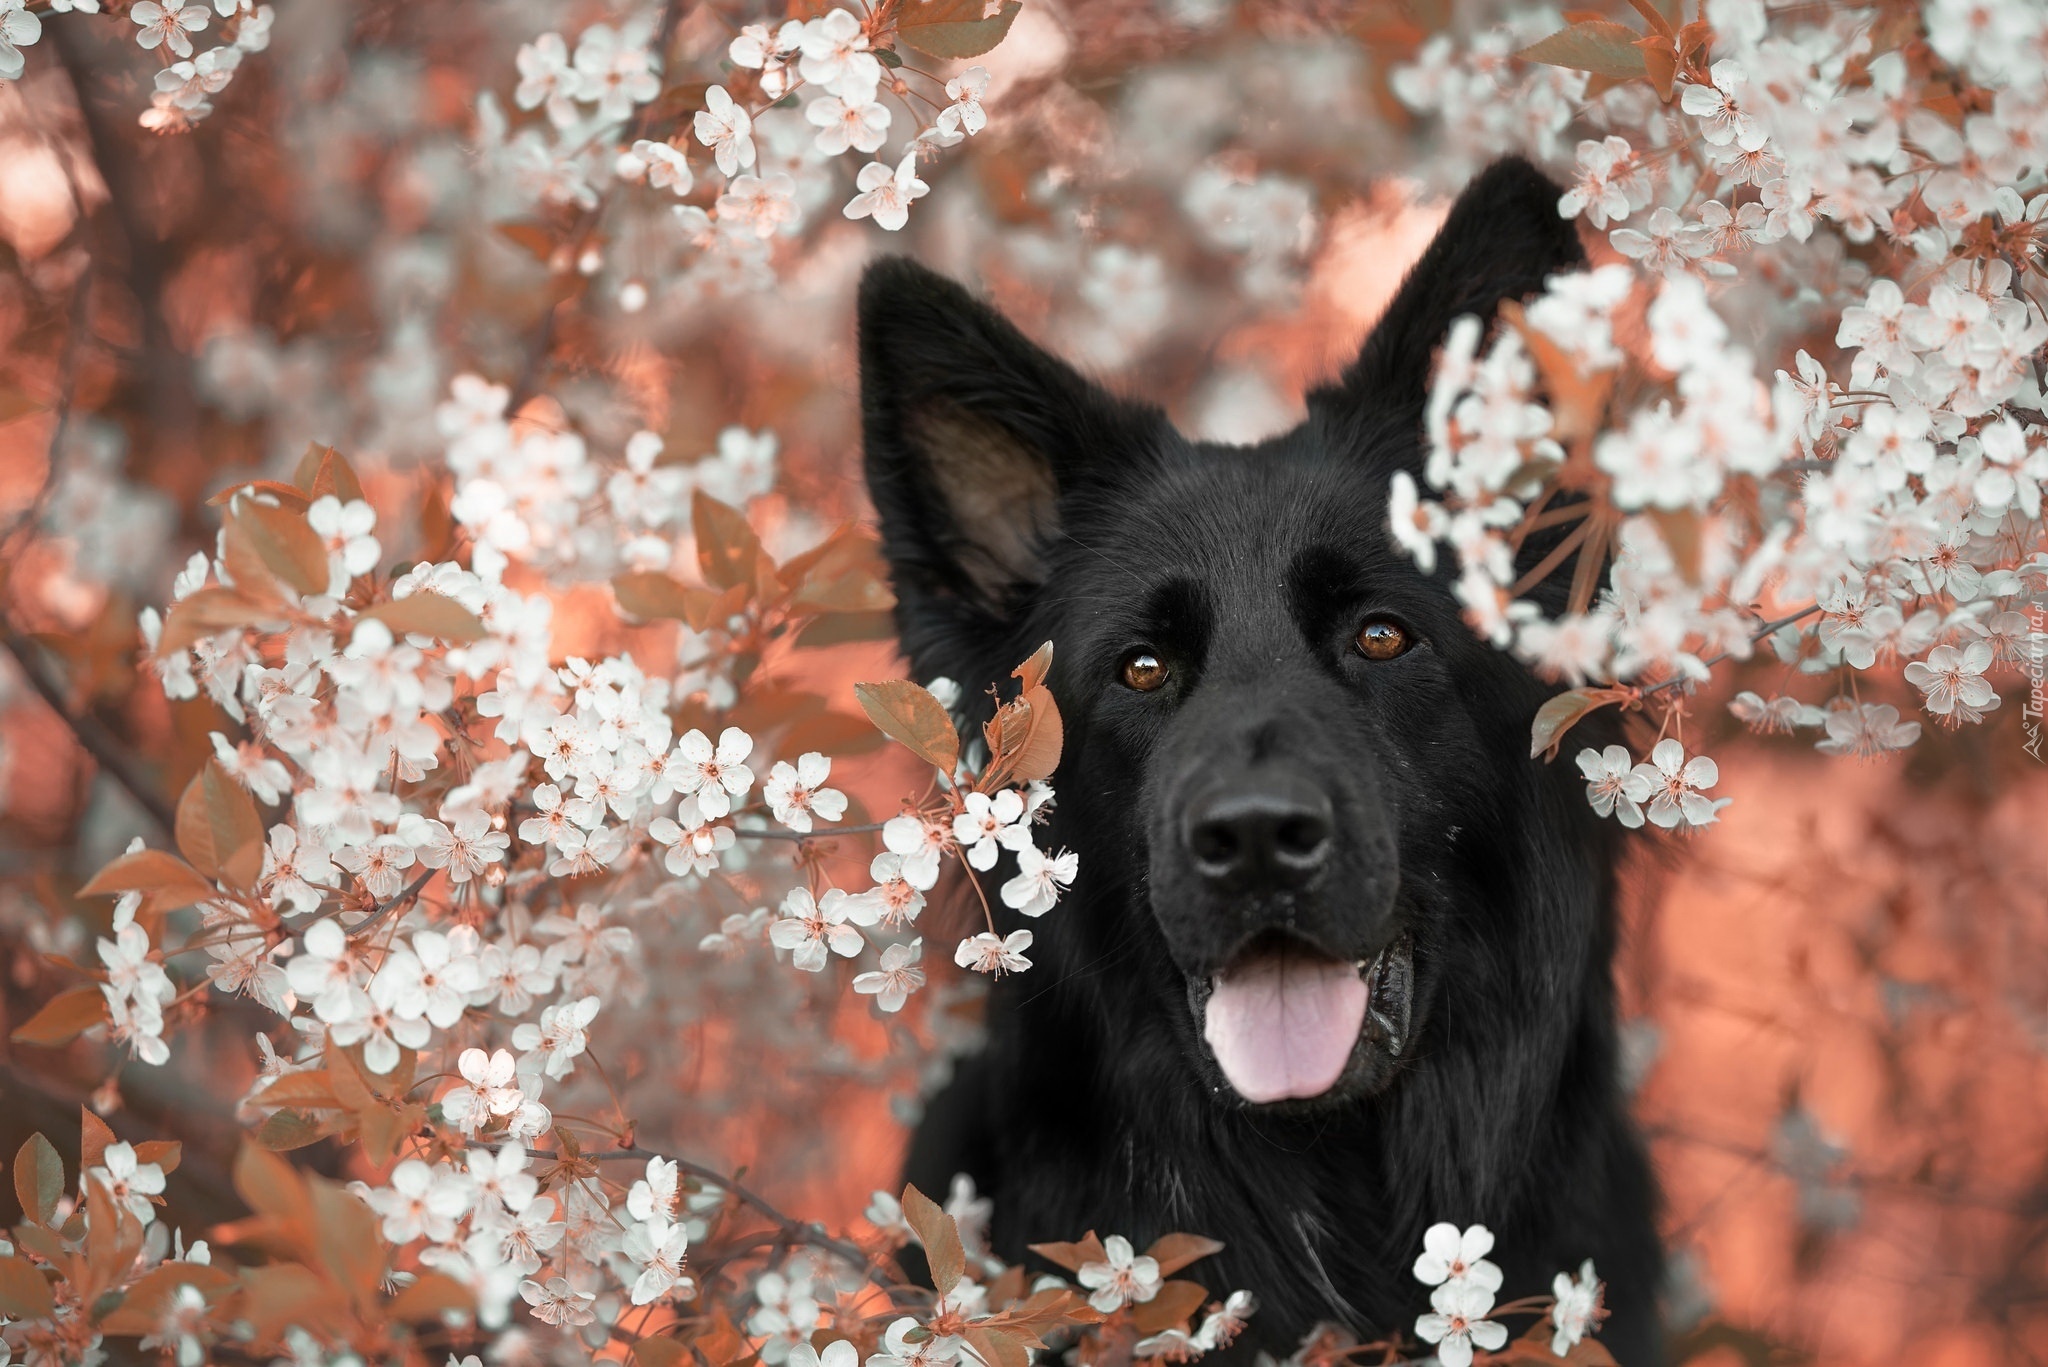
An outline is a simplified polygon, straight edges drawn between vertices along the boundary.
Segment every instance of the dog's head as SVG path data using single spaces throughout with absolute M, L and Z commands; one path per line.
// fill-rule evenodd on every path
M 1249 449 L 1189 441 L 1152 409 L 1105 394 L 951 282 L 901 260 L 871 267 L 859 298 L 867 472 L 898 594 L 902 643 L 921 679 L 947 674 L 972 687 L 1001 675 L 1045 638 L 1057 642 L 1052 687 L 1068 726 L 1054 836 L 1081 851 L 1081 884 L 1038 941 L 1044 958 L 1025 989 L 1087 992 L 1126 1029 L 1173 1038 L 1206 1090 L 1229 1104 L 1308 1109 L 1385 1090 L 1414 1053 L 1427 1020 L 1448 1041 L 1470 1026 L 1454 1005 L 1462 989 L 1494 993 L 1493 1006 L 1564 987 L 1528 980 L 1558 972 L 1559 955 L 1526 920 L 1527 880 L 1565 860 L 1539 812 L 1567 821 L 1526 752 L 1529 719 L 1545 690 L 1463 624 L 1445 572 L 1424 575 L 1388 532 L 1388 487 L 1394 472 L 1422 467 L 1422 414 L 1434 351 L 1457 316 L 1485 316 L 1584 260 L 1572 226 L 1557 215 L 1557 189 L 1526 163 L 1501 162 L 1466 190 L 1341 381 L 1312 395 L 1305 422 Z M 1565 959 L 1590 953 L 1579 925 Z

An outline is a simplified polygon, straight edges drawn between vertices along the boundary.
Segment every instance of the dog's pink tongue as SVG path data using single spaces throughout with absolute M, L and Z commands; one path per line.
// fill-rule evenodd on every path
M 1260 955 L 1218 979 L 1206 1008 L 1204 1035 L 1228 1080 L 1240 1095 L 1255 1103 L 1316 1096 L 1330 1089 L 1342 1074 L 1362 1027 L 1370 991 L 1351 965 L 1286 949 Z

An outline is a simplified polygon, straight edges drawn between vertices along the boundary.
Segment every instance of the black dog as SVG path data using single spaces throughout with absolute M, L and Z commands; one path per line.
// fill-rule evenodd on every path
M 902 644 L 920 678 L 998 679 L 1045 639 L 1057 643 L 1050 684 L 1068 727 L 1049 844 L 1079 851 L 1079 881 L 1036 930 L 1035 967 L 995 987 L 988 1048 L 933 1105 L 912 1149 L 911 1178 L 934 1192 L 964 1170 L 994 1199 L 997 1252 L 1097 1229 L 1144 1242 L 1172 1229 L 1215 1236 L 1227 1250 L 1190 1273 L 1217 1291 L 1243 1286 L 1263 1301 L 1250 1336 L 1281 1357 L 1319 1320 L 1368 1335 L 1409 1332 L 1429 1293 L 1409 1272 L 1431 1222 L 1484 1222 L 1496 1232 L 1507 1298 L 1548 1291 L 1551 1276 L 1591 1256 L 1608 1284 L 1606 1343 L 1627 1367 L 1659 1361 L 1654 1187 L 1617 1079 L 1610 841 L 1569 766 L 1528 759 L 1529 722 L 1550 689 L 1464 625 L 1443 573 L 1425 577 L 1388 534 L 1387 489 L 1393 472 L 1422 465 L 1421 418 L 1434 350 L 1458 315 L 1486 316 L 1585 259 L 1553 185 L 1525 162 L 1498 163 L 1469 187 L 1340 382 L 1313 394 L 1299 428 L 1249 449 L 1188 441 L 1151 408 L 1103 393 L 954 284 L 902 260 L 871 267 L 858 301 L 867 475 L 893 571 Z

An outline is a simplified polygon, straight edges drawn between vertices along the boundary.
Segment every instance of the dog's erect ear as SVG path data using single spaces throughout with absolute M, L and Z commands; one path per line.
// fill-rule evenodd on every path
M 1144 450 L 1159 418 L 1154 411 L 1113 398 L 1026 338 L 1003 317 L 953 282 L 904 259 L 884 259 L 867 268 L 859 293 L 859 343 L 866 474 L 895 581 L 906 650 L 922 666 L 935 630 L 994 626 L 1040 576 L 1040 549 L 1058 526 L 1060 498 L 1085 477 L 1093 461 L 1131 460 Z
M 1442 226 L 1364 342 L 1360 357 L 1325 396 L 1384 404 L 1422 404 L 1426 395 L 1434 354 L 1454 319 L 1470 313 L 1490 322 L 1501 302 L 1537 293 L 1550 275 L 1583 267 L 1587 261 L 1573 222 L 1559 216 L 1560 188 L 1526 160 L 1508 157 L 1489 166 L 1459 195 Z

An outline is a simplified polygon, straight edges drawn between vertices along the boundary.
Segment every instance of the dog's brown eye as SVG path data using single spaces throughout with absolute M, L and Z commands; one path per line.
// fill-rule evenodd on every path
M 1403 654 L 1412 646 L 1407 631 L 1386 618 L 1375 618 L 1366 622 L 1359 631 L 1355 641 L 1359 650 L 1368 660 L 1381 661 L 1391 660 Z
M 1146 650 L 1137 650 L 1126 656 L 1121 667 L 1121 676 L 1124 684 L 1135 691 L 1148 692 L 1158 690 L 1168 679 L 1168 668 L 1153 652 Z

